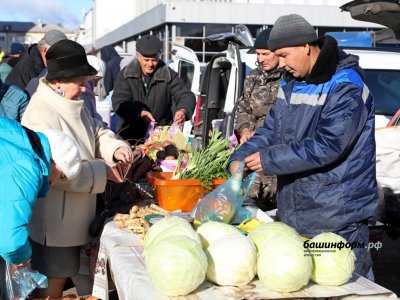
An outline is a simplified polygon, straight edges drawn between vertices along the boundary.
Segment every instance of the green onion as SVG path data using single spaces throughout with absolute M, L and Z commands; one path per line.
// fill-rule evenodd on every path
M 228 149 L 230 142 L 222 137 L 220 131 L 214 130 L 211 133 L 210 141 L 207 147 L 203 148 L 194 149 L 191 156 L 187 162 L 186 168 L 182 172 L 175 174 L 175 178 L 184 179 L 197 179 L 201 181 L 203 187 L 210 190 L 212 185 L 212 180 L 219 178 L 225 178 L 229 177 L 226 170 L 228 160 L 233 150 Z M 179 171 L 178 167 L 175 171 Z

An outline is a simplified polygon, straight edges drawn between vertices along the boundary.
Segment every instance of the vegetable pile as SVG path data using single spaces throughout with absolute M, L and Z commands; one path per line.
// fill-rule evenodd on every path
M 233 149 L 229 149 L 230 143 L 229 141 L 223 138 L 220 131 L 214 130 L 211 133 L 211 137 L 209 143 L 206 147 L 193 150 L 192 151 L 184 170 L 174 174 L 173 179 L 197 179 L 201 181 L 203 187 L 210 190 L 213 179 L 229 177 L 226 171 L 227 163 Z M 182 153 L 178 158 L 178 165 L 176 170 L 180 170 L 180 163 L 183 158 Z
M 137 233 L 144 234 L 149 228 L 149 224 L 145 217 L 149 215 L 155 214 L 167 216 L 172 212 L 163 209 L 156 204 L 152 204 L 144 207 L 140 207 L 135 205 L 130 209 L 129 214 L 125 214 L 119 213 L 116 214 L 113 219 L 116 224 L 119 228 L 126 229 L 133 233 Z
M 245 235 L 233 225 L 215 221 L 211 221 L 201 224 L 195 231 L 186 220 L 175 217 L 166 217 L 153 225 L 146 234 L 144 240 L 144 253 L 146 266 L 153 284 L 161 291 L 170 296 L 182 296 L 193 292 L 205 279 L 221 286 L 242 286 L 250 283 L 257 274 L 261 283 L 270 290 L 283 293 L 298 291 L 308 284 L 310 280 L 323 285 L 340 285 L 345 283 L 351 278 L 354 267 L 355 256 L 352 250 L 348 248 L 325 251 L 320 245 L 343 245 L 347 243 L 345 239 L 333 233 L 323 233 L 305 242 L 295 230 L 287 225 L 279 222 L 267 223 L 262 223 Z M 318 242 L 319 253 L 314 253 L 305 246 L 306 242 L 310 245 Z

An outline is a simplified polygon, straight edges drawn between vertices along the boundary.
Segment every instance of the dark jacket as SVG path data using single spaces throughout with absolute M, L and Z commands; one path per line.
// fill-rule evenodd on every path
M 25 88 L 26 92 L 28 93 L 31 98 L 36 91 L 38 87 L 40 78 L 43 77 L 47 76 L 48 70 L 46 66 L 37 76 L 31 79 L 28 83 Z
M 149 84 L 147 94 L 142 79 L 142 74 L 139 62 L 135 59 L 119 72 L 112 97 L 113 110 L 119 115 L 120 119 L 118 126 L 118 133 L 125 139 L 131 142 L 138 139 L 144 138 L 148 125 L 139 115 L 144 110 L 150 111 L 158 124 L 159 125 L 167 125 L 172 122 L 175 112 L 180 109 L 185 109 L 187 114 L 185 119 L 189 120 L 194 111 L 196 101 L 195 96 L 185 85 L 182 79 L 161 60 Z
M 357 57 L 339 51 L 333 38 L 325 37 L 320 42 L 321 51 L 316 63 L 307 78 L 303 81 L 288 77 L 283 80 L 275 103 L 261 128 L 257 129 L 255 135 L 232 154 L 230 161 L 242 160 L 249 155 L 259 151 L 264 175 L 278 175 L 278 192 L 277 197 L 279 219 L 295 228 L 302 235 L 311 237 L 322 232 L 337 232 L 354 223 L 375 219 L 378 198 L 375 171 L 374 108 L 374 103 L 371 93 L 363 81 L 363 72 L 359 66 Z
M 8 75 L 7 80 L 6 78 L 6 83 L 12 85 L 16 85 L 22 89 L 25 89 L 30 80 L 38 75 L 45 67 L 36 43 L 28 49 L 28 51 L 13 68 Z
M 110 91 L 114 90 L 115 81 L 117 77 L 120 70 L 120 63 L 122 59 L 114 48 L 113 46 L 109 45 L 104 47 L 100 49 L 101 55 L 101 59 L 105 62 L 106 66 L 106 69 L 103 80 L 106 93 L 106 95 L 108 95 Z

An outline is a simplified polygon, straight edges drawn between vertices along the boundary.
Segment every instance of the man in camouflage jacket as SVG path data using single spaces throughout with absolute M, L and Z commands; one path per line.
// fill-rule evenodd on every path
M 240 137 L 241 144 L 247 141 L 253 134 L 255 129 L 263 125 L 265 117 L 274 103 L 279 88 L 282 72 L 278 67 L 279 61 L 277 57 L 268 49 L 267 42 L 269 35 L 270 29 L 266 29 L 257 36 L 254 46 L 257 56 L 257 68 L 254 70 L 245 78 L 243 94 L 239 100 L 236 115 L 236 124 L 235 128 Z M 276 208 L 276 176 L 266 176 L 258 173 L 255 181 L 249 193 L 250 197 L 255 200 L 257 206 L 264 210 L 268 210 Z

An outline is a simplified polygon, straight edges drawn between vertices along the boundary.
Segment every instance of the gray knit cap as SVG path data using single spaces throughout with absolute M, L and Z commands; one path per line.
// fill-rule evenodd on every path
M 289 15 L 285 15 L 278 18 L 272 28 L 268 41 L 269 50 L 274 51 L 281 48 L 297 46 L 306 44 L 312 42 L 316 41 L 318 38 L 316 33 L 312 25 L 306 20 L 302 16 L 295 14 L 291 14 Z

